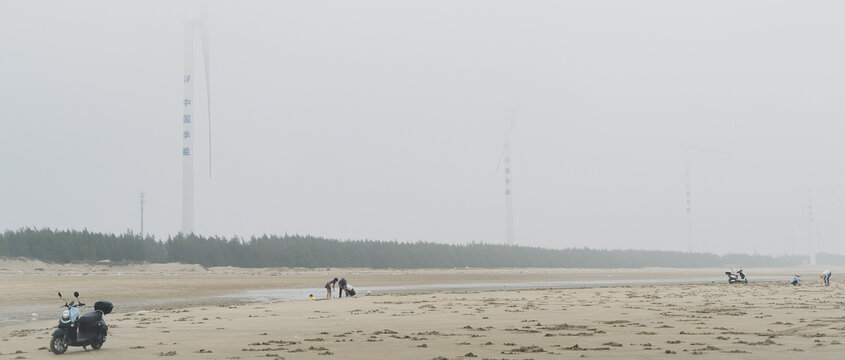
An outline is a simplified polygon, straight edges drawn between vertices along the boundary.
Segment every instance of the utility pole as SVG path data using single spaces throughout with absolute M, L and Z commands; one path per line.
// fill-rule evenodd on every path
M 693 231 L 692 217 L 691 206 L 691 177 L 690 173 L 689 160 L 687 164 L 686 175 L 686 209 L 688 228 L 688 250 L 691 254 L 694 250 Z
M 144 209 L 145 201 L 144 196 L 145 196 L 144 192 L 140 192 L 140 233 L 141 239 L 144 239 Z
M 808 241 L 810 246 L 810 250 L 809 259 L 810 265 L 816 265 L 816 256 L 818 240 L 818 231 L 814 232 L 814 226 L 816 222 L 815 217 L 813 203 L 812 193 L 810 190 L 809 195 L 809 204 L 808 237 Z

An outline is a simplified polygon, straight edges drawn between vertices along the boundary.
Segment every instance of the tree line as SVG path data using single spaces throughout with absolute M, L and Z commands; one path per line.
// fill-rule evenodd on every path
M 676 267 L 681 268 L 731 266 L 755 267 L 800 265 L 807 262 L 807 256 L 792 255 L 775 257 L 766 255 L 732 254 L 723 255 L 650 250 L 612 250 L 581 248 L 552 249 L 479 243 L 455 245 L 424 242 L 409 243 L 392 241 L 356 240 L 344 241 L 306 235 L 263 235 L 248 238 L 187 235 L 178 235 L 159 240 L 151 236 L 142 237 L 129 231 L 122 234 L 99 233 L 90 231 L 39 229 L 25 228 L 0 234 L 0 257 L 23 257 L 58 263 L 99 261 L 166 263 L 177 262 L 207 266 L 266 267 L 302 267 L 311 268 L 334 267 L 395 268 L 503 267 L 604 268 Z M 823 264 L 845 264 L 845 256 L 821 253 L 816 258 Z

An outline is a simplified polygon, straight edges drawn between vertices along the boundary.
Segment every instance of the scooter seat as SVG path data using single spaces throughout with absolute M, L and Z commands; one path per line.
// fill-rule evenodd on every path
M 93 311 L 95 312 L 90 312 L 80 316 L 78 320 L 80 324 L 80 327 L 85 326 L 91 325 L 103 319 L 103 314 L 99 311 Z

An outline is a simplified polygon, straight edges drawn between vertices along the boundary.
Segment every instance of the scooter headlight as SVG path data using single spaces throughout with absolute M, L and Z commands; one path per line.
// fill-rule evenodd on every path
M 62 313 L 61 319 L 66 321 L 69 320 L 70 314 L 69 310 L 64 310 Z

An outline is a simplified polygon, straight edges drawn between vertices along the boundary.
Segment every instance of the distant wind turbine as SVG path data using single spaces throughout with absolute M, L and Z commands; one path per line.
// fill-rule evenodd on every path
M 810 265 L 816 265 L 817 260 L 816 257 L 818 250 L 820 231 L 820 222 L 816 221 L 815 211 L 814 211 L 812 191 L 808 191 L 808 241 L 810 246 L 809 253 L 810 251 L 809 258 Z
M 505 245 L 517 245 L 514 238 L 513 217 L 513 210 L 511 186 L 512 186 L 511 179 L 510 139 L 510 134 L 513 127 L 513 122 L 511 122 L 501 156 L 500 157 L 495 173 L 497 173 L 504 160 L 504 168 L 505 181 L 505 209 L 506 213 L 505 222 Z
M 209 161 L 209 179 L 211 175 L 211 111 L 210 88 L 209 43 L 208 29 L 205 17 L 205 7 L 201 5 L 200 18 L 185 17 L 184 24 L 184 50 L 183 101 L 182 134 L 183 142 L 182 157 L 183 161 L 182 170 L 182 234 L 190 234 L 194 232 L 194 166 L 193 159 L 195 155 L 193 144 L 193 125 L 195 121 L 193 110 L 193 90 L 194 76 L 193 71 L 194 59 L 193 55 L 194 45 L 194 34 L 198 28 L 200 32 L 203 52 L 206 87 L 206 98 L 208 106 Z
M 687 216 L 688 244 L 688 250 L 691 254 L 694 250 L 694 241 L 692 207 L 692 193 L 691 160 L 691 154 L 693 151 L 705 153 L 718 153 L 728 155 L 732 155 L 731 152 L 699 146 L 688 144 L 686 146 L 686 154 L 685 158 L 686 162 L 685 181 L 686 179 L 685 188 L 686 192 L 685 197 L 685 207 Z

